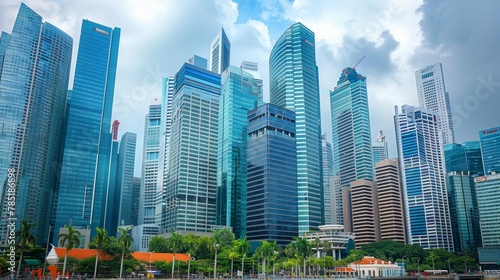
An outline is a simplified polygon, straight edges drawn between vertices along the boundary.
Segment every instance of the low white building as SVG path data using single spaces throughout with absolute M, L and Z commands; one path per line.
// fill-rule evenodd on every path
M 369 256 L 364 256 L 363 259 L 357 262 L 353 262 L 348 265 L 348 267 L 357 272 L 356 274 L 362 277 L 364 276 L 375 277 L 392 277 L 403 276 L 405 273 L 403 266 L 389 261 L 385 261 Z

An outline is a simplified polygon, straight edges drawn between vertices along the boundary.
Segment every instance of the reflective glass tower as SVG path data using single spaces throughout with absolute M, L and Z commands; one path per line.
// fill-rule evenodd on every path
M 172 101 L 171 122 L 166 152 L 168 165 L 166 170 L 164 190 L 165 192 L 164 231 L 201 232 L 210 232 L 216 223 L 217 156 L 219 103 L 221 82 L 220 75 L 186 62 L 177 73 L 174 79 L 174 92 Z
M 452 233 L 446 188 L 442 146 L 438 121 L 436 115 L 429 109 L 403 105 L 400 113 L 396 105 L 395 112 L 395 127 L 400 170 L 402 179 L 407 232 L 407 243 L 412 244 L 418 244 L 424 248 L 439 248 L 453 251 L 453 244 Z
M 318 81 L 318 70 L 315 57 L 315 34 L 301 23 L 295 23 L 284 32 L 274 45 L 269 58 L 270 84 L 270 103 L 295 111 L 296 117 L 296 133 L 299 210 L 299 235 L 312 230 L 318 230 L 318 226 L 324 223 L 322 168 L 320 99 Z
M 271 242 L 275 241 L 279 246 L 285 246 L 292 241 L 294 237 L 298 236 L 297 179 L 297 166 L 293 164 L 296 160 L 297 152 L 296 148 L 295 117 L 294 112 L 272 104 L 266 104 L 248 112 L 248 144 L 247 165 L 248 169 L 247 196 L 247 238 L 256 247 L 259 242 L 265 240 Z
M 110 225 L 105 223 L 104 213 L 110 213 L 106 201 L 109 185 L 109 171 L 112 137 L 110 132 L 112 109 L 120 33 L 120 29 L 107 27 L 84 19 L 82 25 L 72 94 L 67 106 L 67 128 L 64 143 L 64 150 L 55 221 L 55 233 L 66 224 L 71 224 L 76 227 L 87 228 L 91 229 L 91 235 L 95 235 L 95 227 L 105 228 L 110 232 Z
M 241 238 L 245 237 L 246 233 L 246 221 L 247 167 L 246 163 L 247 157 L 247 113 L 263 101 L 258 98 L 262 96 L 262 92 L 254 90 L 254 76 L 241 68 L 230 66 L 221 76 L 222 87 L 220 101 L 218 143 L 217 210 L 217 224 L 232 227 L 235 235 Z
M 36 225 L 32 232 L 38 244 L 45 243 L 51 219 L 54 188 L 56 184 L 60 162 L 60 150 L 71 60 L 72 46 L 72 38 L 61 30 L 47 22 L 42 22 L 42 17 L 23 3 L 21 5 L 11 34 L 2 32 L 0 39 L 0 167 L 1 201 L 0 244 L 5 244 L 7 236 L 7 224 L 10 218 L 16 218 L 19 226 L 24 219 Z M 9 198 L 15 198 L 15 207 L 9 209 L 10 204 L 5 200 Z
M 332 143 L 334 163 L 334 174 L 340 176 L 340 186 L 343 188 L 349 187 L 350 183 L 357 180 L 374 180 L 374 166 L 373 161 L 368 99 L 366 83 L 366 78 L 358 73 L 352 68 L 347 68 L 342 71 L 334 91 L 330 91 L 330 99 L 332 122 Z M 337 206 L 341 209 L 345 208 L 342 204 Z M 338 222 L 344 224 L 342 220 Z M 347 229 L 349 232 L 353 229 Z
M 326 135 L 322 135 L 322 158 L 323 180 L 324 206 L 325 224 L 331 224 L 335 220 L 332 213 L 333 213 L 332 208 L 335 204 L 332 200 L 334 193 L 334 188 L 332 188 L 333 184 L 330 183 L 330 177 L 333 176 L 333 156 L 332 147 L 330 143 L 326 139 Z
M 498 202 L 498 197 L 500 197 L 500 174 L 493 174 L 491 175 L 479 176 L 474 179 L 476 189 L 478 206 L 480 215 L 480 221 L 483 246 L 488 247 L 493 246 L 497 248 L 500 246 L 500 223 L 498 222 L 500 218 L 500 206 Z
M 118 206 L 118 212 L 113 214 L 113 216 L 118 223 L 118 226 L 125 225 L 137 225 L 137 219 L 133 219 L 132 216 L 133 201 L 138 199 L 138 197 L 134 197 L 133 183 L 136 143 L 137 136 L 135 133 L 127 132 L 122 135 L 119 147 L 117 170 L 117 190 L 119 190 L 118 194 L 115 198 L 115 202 Z
M 461 172 L 461 171 L 470 172 L 472 176 L 479 176 L 484 174 L 483 166 L 480 143 L 479 141 L 469 141 L 461 144 L 453 143 L 444 145 L 444 150 L 446 170 L 447 173 L 454 172 L 454 171 Z
M 211 44 L 210 53 L 209 69 L 214 72 L 220 74 L 227 69 L 230 65 L 230 42 L 223 28 L 219 33 L 213 40 Z
M 479 132 L 479 135 L 481 148 L 484 170 L 484 174 L 487 175 L 494 173 L 500 173 L 500 127 L 493 127 L 495 128 L 486 129 Z

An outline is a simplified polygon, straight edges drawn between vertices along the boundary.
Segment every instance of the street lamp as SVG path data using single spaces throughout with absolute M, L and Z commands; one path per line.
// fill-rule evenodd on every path
M 188 274 L 187 279 L 189 280 L 190 278 L 190 264 L 191 260 L 195 260 L 193 259 L 195 258 L 190 256 L 192 255 L 188 254 L 189 258 L 188 265 Z
M 433 273 L 435 274 L 435 265 L 433 256 L 430 256 L 432 260 L 433 270 L 434 272 Z
M 152 260 L 151 256 L 152 258 L 152 253 L 154 253 L 154 251 L 150 252 L 149 253 L 149 267 L 148 278 L 150 277 L 149 272 L 150 274 L 152 270 L 151 267 L 152 267 L 151 264 Z
M 419 258 L 417 258 L 418 274 L 420 277 L 420 271 Z
M 406 256 L 403 256 L 402 259 L 402 265 L 403 271 L 403 275 L 404 277 L 406 273 L 405 272 L 405 265 L 404 260 Z
M 450 274 L 451 272 L 450 259 L 447 260 L 448 264 L 448 270 Z
M 214 269 L 214 279 L 218 278 L 217 277 L 216 274 L 217 258 L 217 251 L 220 245 L 218 243 L 216 244 L 215 245 L 215 254 Z

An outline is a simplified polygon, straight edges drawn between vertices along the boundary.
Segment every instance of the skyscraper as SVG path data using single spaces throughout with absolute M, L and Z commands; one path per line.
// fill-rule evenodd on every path
M 481 148 L 484 170 L 484 174 L 487 175 L 494 173 L 500 173 L 500 127 L 493 127 L 495 128 L 486 129 L 479 132 L 479 136 L 480 140 Z
M 444 145 L 445 164 L 446 168 L 446 173 L 454 172 L 455 171 L 459 172 L 463 171 L 470 172 L 471 176 L 477 176 L 484 175 L 484 172 L 482 159 L 480 143 L 479 141 L 469 141 L 462 144 L 453 143 Z
M 154 98 L 152 102 L 149 106 L 149 113 L 145 116 L 144 137 L 142 167 L 142 178 L 139 203 L 139 215 L 138 224 L 153 224 L 157 222 L 155 212 L 156 207 L 157 187 L 160 152 L 160 140 L 162 139 L 161 130 L 161 108 L 162 106 L 160 98 Z
M 500 208 L 498 202 L 498 197 L 500 197 L 500 174 L 494 174 L 492 175 L 479 176 L 475 178 L 475 185 L 479 212 L 483 246 L 486 247 L 496 247 L 500 246 L 500 225 L 498 222 L 500 218 Z
M 245 237 L 246 233 L 246 222 L 247 166 L 246 162 L 247 156 L 247 115 L 248 111 L 254 109 L 258 104 L 264 102 L 258 98 L 263 94 L 254 89 L 253 76 L 245 70 L 230 65 L 227 70 L 222 73 L 221 78 L 222 85 L 220 102 L 218 139 L 217 198 L 217 224 L 232 227 L 235 235 L 241 238 Z
M 88 20 L 83 20 L 82 25 L 72 94 L 67 106 L 67 127 L 64 142 L 64 150 L 55 221 L 55 233 L 66 224 L 70 224 L 78 228 L 90 228 L 93 236 L 96 226 L 110 230 L 110 225 L 106 224 L 104 214 L 109 207 L 106 203 L 106 198 L 109 186 L 108 180 L 112 138 L 110 131 L 112 109 L 120 33 L 120 29 L 107 27 Z M 59 234 L 54 234 L 56 240 Z
M 167 160 L 168 164 L 165 175 L 165 205 L 163 231 L 176 231 L 197 233 L 210 232 L 216 223 L 217 156 L 219 102 L 220 94 L 220 75 L 186 62 L 177 73 L 174 79 L 174 90 L 171 115 L 170 135 L 167 139 Z
M 112 214 L 114 218 L 118 223 L 118 226 L 125 225 L 137 225 L 137 220 L 132 219 L 132 212 L 133 200 L 137 200 L 139 198 L 133 196 L 134 192 L 133 188 L 134 170 L 136 146 L 136 140 L 137 136 L 135 133 L 127 132 L 123 134 L 123 135 L 120 141 L 118 158 L 117 173 L 117 181 L 116 179 L 118 194 L 115 198 L 115 201 L 118 205 L 118 212 Z
M 334 189 L 331 186 L 330 181 L 330 177 L 333 176 L 333 157 L 331 144 L 326 140 L 326 136 L 325 133 L 322 137 L 322 158 L 323 180 L 324 206 L 325 224 L 332 224 L 332 221 L 334 221 L 332 207 L 335 204 L 332 201 Z
M 248 112 L 248 145 L 247 164 L 248 168 L 247 177 L 247 214 L 246 221 L 247 225 L 246 234 L 249 241 L 253 243 L 258 243 L 265 240 L 270 242 L 275 241 L 279 246 L 284 246 L 291 242 L 298 234 L 298 227 L 297 168 L 295 164 L 297 155 L 295 125 L 295 112 L 272 104 L 266 104 Z
M 209 69 L 213 72 L 220 74 L 227 69 L 230 65 L 230 43 L 223 28 L 213 40 L 211 44 L 210 50 L 210 54 Z
M 437 119 L 432 110 L 405 105 L 403 105 L 401 113 L 395 106 L 395 127 L 400 170 L 402 179 L 407 232 L 407 243 L 412 244 L 418 244 L 424 248 L 439 248 L 453 251 L 453 244 L 449 210 L 447 198 L 441 137 Z
M 321 133 L 320 100 L 318 81 L 318 71 L 315 58 L 315 34 L 301 23 L 295 23 L 284 32 L 274 45 L 269 58 L 270 84 L 270 103 L 295 111 L 296 117 L 297 170 L 298 176 L 299 218 L 299 235 L 312 230 L 318 230 L 318 226 L 324 223 L 322 172 Z
M 373 160 L 374 164 L 375 164 L 380 161 L 384 160 L 389 159 L 387 142 L 385 142 L 385 136 L 382 131 L 380 131 L 376 141 L 373 141 L 372 144 Z
M 60 165 L 60 151 L 65 105 L 67 95 L 72 49 L 72 38 L 61 30 L 47 22 L 42 22 L 42 17 L 23 3 L 21 5 L 11 34 L 3 32 L 0 38 L 0 181 L 2 185 L 0 190 L 1 202 L 0 244 L 7 242 L 7 224 L 10 218 L 16 218 L 19 226 L 24 219 L 34 224 L 33 234 L 38 244 L 45 243 L 51 219 L 54 188 L 56 184 Z M 15 197 L 15 211 L 10 211 L 9 207 Z
M 452 114 L 448 92 L 446 91 L 442 66 L 440 62 L 435 64 L 428 66 L 416 71 L 415 74 L 419 102 L 419 106 L 432 110 L 436 116 L 438 121 L 438 126 L 441 132 L 441 136 L 444 144 L 455 143 L 452 118 Z
M 371 141 L 371 136 L 366 78 L 358 73 L 352 68 L 347 68 L 342 71 L 334 91 L 330 91 L 330 98 L 332 122 L 332 143 L 334 163 L 334 174 L 340 176 L 340 188 L 349 187 L 351 182 L 358 180 L 365 180 L 374 181 L 374 168 Z M 345 209 L 343 199 L 338 207 Z M 347 228 L 347 230 L 352 232 L 353 228 Z M 338 221 L 343 224 L 344 221 Z

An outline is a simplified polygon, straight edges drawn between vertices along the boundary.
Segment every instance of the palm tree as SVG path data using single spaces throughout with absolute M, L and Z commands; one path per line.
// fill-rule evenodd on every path
M 264 278 L 268 278 L 266 276 L 266 260 L 268 260 L 274 253 L 274 243 L 271 243 L 267 241 L 262 241 L 256 251 L 256 255 L 262 259 L 262 271 L 264 275 Z
M 295 242 L 290 242 L 292 243 L 287 244 L 285 248 L 285 253 L 288 257 L 289 258 L 295 258 L 295 271 L 297 278 L 299 275 L 299 271 L 297 262 L 298 256 L 297 247 Z M 293 272 L 293 266 L 292 268 L 292 274 Z
M 183 246 L 187 253 L 191 256 L 195 256 L 198 249 L 200 244 L 199 238 L 195 235 L 191 233 L 183 237 Z
M 60 244 L 64 247 L 66 247 L 66 249 L 63 268 L 63 278 L 66 272 L 66 268 L 68 253 L 71 249 L 76 248 L 78 248 L 80 244 L 80 239 L 81 233 L 73 226 L 67 224 L 64 226 L 67 230 L 67 233 L 63 233 L 59 234 L 58 238 L 60 242 Z
M 322 243 L 323 250 L 325 251 L 324 262 L 324 278 L 326 278 L 326 272 L 327 268 L 326 257 L 328 254 L 328 252 L 332 250 L 330 242 L 326 240 L 325 239 Z
M 23 220 L 21 227 L 21 229 L 17 234 L 19 237 L 18 243 L 21 250 L 20 255 L 18 268 L 17 273 L 18 277 L 19 275 L 21 266 L 23 258 L 24 250 L 25 250 L 27 246 L 33 246 L 35 243 L 35 238 L 31 233 L 31 229 L 35 227 L 35 224 L 31 223 L 30 224 L 27 220 Z
M 97 275 L 98 262 L 99 252 L 108 245 L 110 239 L 106 230 L 102 228 L 96 227 L 97 235 L 94 237 L 93 242 L 96 247 L 97 251 L 95 263 L 94 274 L 93 278 L 95 279 Z
M 297 255 L 303 258 L 303 271 L 305 277 L 306 271 L 306 260 L 309 256 L 311 252 L 311 247 L 312 247 L 310 242 L 308 242 L 306 238 L 302 238 L 296 237 L 295 239 L 296 241 Z
M 238 254 L 240 254 L 242 258 L 242 268 L 241 270 L 243 276 L 244 272 L 244 260 L 247 254 L 251 252 L 251 246 L 246 237 L 242 238 L 244 239 L 238 239 L 236 242 L 236 246 Z
M 126 227 L 128 228 L 119 228 L 120 235 L 118 239 L 118 243 L 121 248 L 122 248 L 122 252 L 120 268 L 120 276 L 118 277 L 122 278 L 123 266 L 125 251 L 129 249 L 133 241 L 133 239 L 129 233 L 131 227 Z
M 231 275 L 230 277 L 232 280 L 233 276 L 234 268 L 233 270 L 234 260 L 237 256 L 238 258 L 237 247 L 237 240 L 233 241 L 233 246 L 231 246 L 230 251 L 228 255 L 228 257 L 231 261 Z
M 182 244 L 183 239 L 182 235 L 179 234 L 174 231 L 173 233 L 172 231 L 172 236 L 167 240 L 168 248 L 173 252 L 172 269 L 172 278 L 174 278 L 175 258 L 176 253 L 183 248 L 183 242 Z

